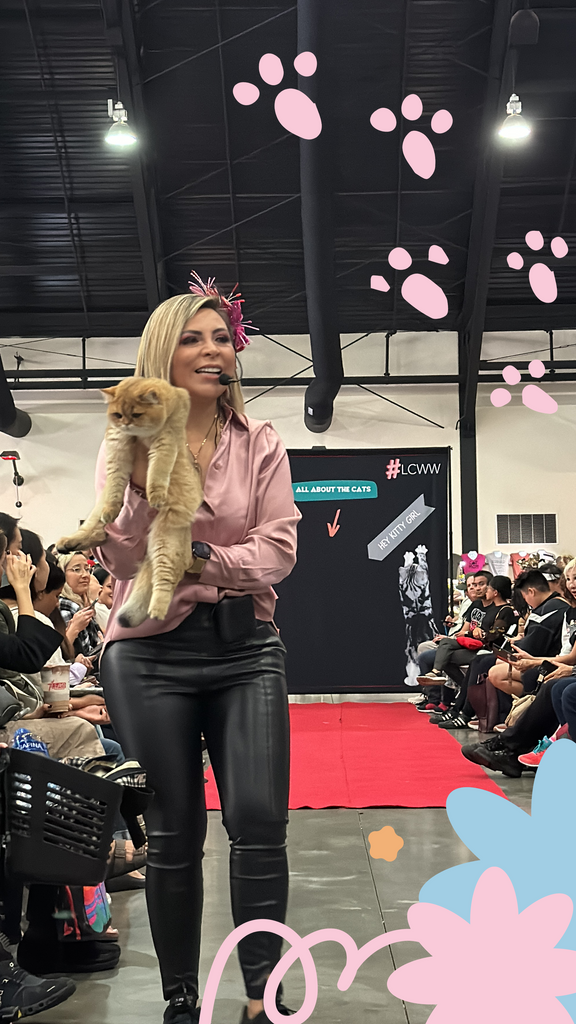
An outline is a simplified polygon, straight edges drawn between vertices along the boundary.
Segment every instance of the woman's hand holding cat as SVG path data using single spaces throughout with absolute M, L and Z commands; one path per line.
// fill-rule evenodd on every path
M 144 490 L 146 489 L 148 464 L 148 448 L 139 440 L 137 440 L 131 477 L 131 481 L 135 486 Z

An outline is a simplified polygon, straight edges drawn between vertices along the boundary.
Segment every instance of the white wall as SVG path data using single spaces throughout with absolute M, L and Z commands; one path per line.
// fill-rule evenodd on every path
M 523 407 L 518 394 L 506 408 L 496 410 L 489 402 L 490 386 L 480 386 L 478 405 L 478 448 L 480 551 L 496 548 L 495 517 L 497 513 L 556 512 L 559 524 L 558 550 L 576 552 L 576 515 L 572 509 L 576 483 L 573 452 L 576 442 L 576 385 L 546 386 L 561 406 L 554 416 L 539 415 Z M 94 463 L 105 428 L 104 404 L 98 392 L 15 392 L 17 404 L 31 413 L 34 427 L 27 438 L 15 440 L 2 434 L 0 444 L 21 453 L 20 471 L 24 477 L 22 523 L 41 534 L 47 544 L 75 528 L 92 508 Z M 256 419 L 271 419 L 287 447 L 306 448 L 321 444 L 334 448 L 451 446 L 453 450 L 454 550 L 460 547 L 459 506 L 458 400 L 456 386 L 376 387 L 378 393 L 442 425 L 436 427 L 358 388 L 344 387 L 337 399 L 332 427 L 324 434 L 312 434 L 303 426 L 303 387 L 279 388 L 247 404 L 247 413 Z M 417 335 L 404 333 L 391 339 L 391 373 L 456 373 L 456 335 L 437 333 Z M 10 369 L 15 350 L 25 355 L 24 368 L 78 366 L 80 355 L 79 341 L 21 342 L 15 339 L 2 345 L 5 364 Z M 306 364 L 305 360 L 257 336 L 242 357 L 245 376 L 290 375 Z M 542 331 L 516 335 L 486 335 L 483 359 L 547 357 L 548 338 Z M 381 333 L 361 341 L 344 352 L 345 372 L 350 375 L 384 373 L 384 337 Z M 91 365 L 134 365 L 137 339 L 98 339 L 88 345 Z M 0 461 L 0 508 L 15 513 L 10 463 Z M 574 357 L 576 332 L 556 332 L 559 358 Z M 277 339 L 308 356 L 309 338 L 302 336 Z M 246 400 L 259 392 L 246 389 Z M 342 339 L 344 345 L 355 338 L 351 335 Z

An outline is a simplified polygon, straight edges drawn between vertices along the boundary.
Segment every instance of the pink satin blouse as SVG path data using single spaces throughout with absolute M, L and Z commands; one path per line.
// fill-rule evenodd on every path
M 124 506 L 117 520 L 106 527 L 108 539 L 97 551 L 98 559 L 115 579 L 113 607 L 106 632 L 106 641 L 159 634 L 174 629 L 201 602 L 215 603 L 225 596 L 253 595 L 256 618 L 268 621 L 273 619 L 277 596 L 272 587 L 290 573 L 296 562 L 297 528 L 301 515 L 294 503 L 289 462 L 283 443 L 269 421 L 256 421 L 229 409 L 222 434 L 207 471 L 204 487 L 204 500 L 197 513 L 193 526 L 193 538 L 211 545 L 212 553 L 197 583 L 194 577 L 185 575 L 177 588 L 166 619 L 162 621 L 149 619 L 136 628 L 123 628 L 117 624 L 115 614 L 127 598 L 139 564 L 145 555 L 147 534 L 156 512 L 140 494 L 130 486 L 126 490 Z M 96 471 L 96 491 L 100 494 L 106 478 L 104 442 L 99 453 Z

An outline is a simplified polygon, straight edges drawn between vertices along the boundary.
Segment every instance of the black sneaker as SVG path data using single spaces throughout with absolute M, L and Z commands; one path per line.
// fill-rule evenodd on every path
M 13 1007 L 17 1008 L 16 1017 L 0 1016 L 0 1020 L 16 1020 L 34 1015 L 62 1003 L 75 992 L 76 987 L 72 979 L 64 978 L 45 980 L 28 973 L 11 961 L 0 961 L 0 1011 Z
M 501 735 L 497 735 L 486 741 L 483 745 L 489 750 L 492 751 L 504 751 L 509 752 L 509 749 L 505 741 Z
M 453 715 L 452 709 L 448 709 L 447 711 L 443 712 L 431 713 L 429 719 L 430 723 L 437 725 L 442 722 L 446 722 L 452 719 Z
M 200 1013 L 200 1007 L 195 1006 L 196 1000 L 194 997 L 184 994 L 180 996 L 173 997 L 165 1011 L 163 1019 L 163 1024 L 197 1024 Z
M 467 716 L 466 716 L 461 713 L 453 715 L 436 723 L 439 728 L 448 729 L 467 729 L 469 720 Z
M 517 756 L 506 749 L 494 749 L 490 747 L 489 743 L 465 745 L 461 748 L 462 755 L 474 763 L 481 765 L 495 771 L 500 771 L 508 777 L 519 778 L 524 768 L 518 761 Z

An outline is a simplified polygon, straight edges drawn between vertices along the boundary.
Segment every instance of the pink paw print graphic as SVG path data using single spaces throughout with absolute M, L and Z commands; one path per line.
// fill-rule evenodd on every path
M 288 88 L 278 93 L 275 100 L 274 107 L 277 120 L 289 132 L 303 139 L 315 139 L 322 131 L 322 122 L 317 106 L 311 99 L 298 89 Z M 259 75 L 267 85 L 278 86 L 284 78 L 284 68 L 279 56 L 268 52 L 259 60 Z M 260 95 L 260 89 L 250 82 L 239 82 L 233 88 L 233 95 L 237 102 L 245 106 L 251 105 L 257 101 Z M 299 54 L 294 61 L 294 67 L 299 75 L 310 78 L 317 70 L 317 59 L 313 53 L 307 51 Z
M 406 302 L 420 312 L 433 319 L 440 319 L 446 316 L 448 312 L 448 300 L 442 288 L 424 274 L 414 273 L 406 277 L 401 286 L 401 293 Z M 412 259 L 407 250 L 401 247 L 396 247 L 388 254 L 388 262 L 394 270 L 407 270 L 412 264 Z M 431 245 L 428 252 L 428 261 L 440 264 L 448 264 L 449 258 L 439 245 Z M 372 275 L 370 282 L 371 289 L 386 292 L 390 290 L 390 284 L 382 275 Z
M 557 285 L 554 271 L 542 263 L 533 263 L 529 270 L 529 281 L 532 291 L 537 298 L 546 303 L 554 302 L 557 297 Z M 531 250 L 536 251 L 543 249 L 545 243 L 541 231 L 532 230 L 526 234 L 525 239 L 526 243 Z M 550 242 L 550 248 L 554 257 L 561 259 L 565 257 L 569 251 L 568 246 L 563 238 L 557 236 Z M 508 266 L 512 269 L 519 270 L 524 267 L 524 260 L 521 254 L 517 252 L 510 252 L 507 257 Z
M 539 386 L 534 384 L 528 384 L 522 390 L 522 403 L 534 411 L 546 414 L 554 413 L 559 409 L 556 401 Z M 490 398 L 493 405 L 499 408 L 508 404 L 511 400 L 512 396 L 507 388 L 496 388 L 491 394 Z M 521 375 L 518 369 L 511 364 L 504 368 L 502 375 L 505 382 L 512 387 L 521 382 Z M 531 377 L 538 379 L 545 374 L 545 366 L 541 360 L 532 360 L 528 367 Z
M 408 133 L 403 140 L 402 147 L 403 154 L 408 164 L 416 174 L 425 179 L 430 178 L 435 171 L 436 163 L 436 157 L 434 147 L 429 138 L 421 131 L 413 130 Z M 370 118 L 370 122 L 375 129 L 381 132 L 391 132 L 396 128 L 397 120 L 394 112 L 385 106 L 374 111 Z M 417 94 L 411 94 L 406 96 L 401 106 L 401 113 L 405 120 L 416 121 L 423 115 L 423 102 Z M 433 114 L 430 127 L 435 134 L 444 134 L 452 127 L 453 119 L 449 111 L 442 109 Z

